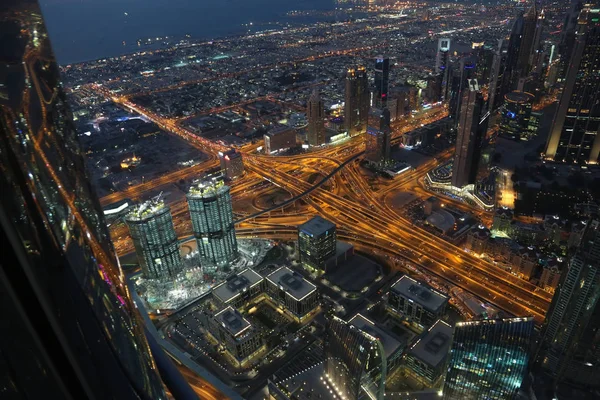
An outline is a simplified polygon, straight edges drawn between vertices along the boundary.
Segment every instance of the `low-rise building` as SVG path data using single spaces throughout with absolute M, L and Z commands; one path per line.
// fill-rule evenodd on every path
M 439 387 L 444 378 L 445 372 L 445 366 L 452 340 L 452 336 L 453 330 L 451 326 L 439 319 L 434 325 L 422 334 L 422 335 L 407 351 L 403 358 L 403 363 L 408 373 L 415 379 L 425 387 L 430 388 Z
M 280 126 L 272 129 L 264 135 L 265 153 L 270 154 L 278 152 L 296 146 L 296 132 L 293 128 L 286 126 Z
M 208 319 L 208 329 L 211 336 L 221 345 L 225 348 L 226 353 L 231 359 L 236 366 L 243 366 L 258 355 L 263 348 L 263 342 L 260 333 L 256 331 L 249 321 L 242 316 L 237 310 L 229 306 L 214 315 Z
M 472 252 L 476 254 L 483 254 L 487 252 L 488 242 L 490 238 L 490 231 L 483 224 L 473 228 L 469 231 L 467 235 L 466 248 Z
M 506 207 L 501 207 L 496 210 L 493 219 L 492 230 L 501 232 L 508 233 L 514 214 L 512 210 Z
M 265 279 L 249 267 L 240 272 L 227 278 L 226 280 L 213 288 L 212 293 L 213 302 L 217 308 L 223 308 L 229 306 L 239 310 L 265 292 L 266 286 Z
M 449 300 L 448 297 L 432 288 L 426 284 L 404 275 L 391 287 L 387 297 L 387 304 L 390 311 L 397 314 L 405 319 L 419 329 L 423 329 L 429 327 L 444 315 Z
M 544 262 L 541 277 L 539 282 L 539 286 L 550 293 L 554 293 L 559 283 L 561 276 L 566 264 L 562 257 L 552 257 Z
M 232 180 L 243 175 L 244 171 L 244 166 L 242 157 L 241 153 L 234 149 L 229 150 L 224 152 L 219 152 L 220 167 L 224 174 L 225 178 Z
M 282 310 L 296 321 L 301 323 L 314 316 L 319 309 L 318 294 L 316 286 L 306 280 L 298 273 L 293 271 L 286 267 L 281 267 L 266 277 L 268 294 L 273 301 L 278 304 Z
M 537 267 L 539 263 L 539 255 L 535 248 L 530 246 L 531 247 L 523 247 L 517 251 L 512 254 L 510 261 L 513 265 L 517 274 L 523 279 L 530 280 L 535 273 Z

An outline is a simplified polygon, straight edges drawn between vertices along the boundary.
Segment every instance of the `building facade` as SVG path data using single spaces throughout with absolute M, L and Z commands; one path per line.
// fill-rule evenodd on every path
M 391 288 L 387 295 L 387 306 L 393 311 L 421 330 L 428 328 L 444 315 L 449 301 L 448 297 L 438 292 L 424 283 L 415 280 L 405 275 L 404 274 Z
M 268 154 L 276 153 L 296 146 L 296 129 L 286 126 L 279 126 L 272 129 L 264 135 L 264 145 L 265 153 Z
M 333 316 L 328 323 L 324 348 L 325 352 L 325 376 L 328 382 L 335 386 L 340 397 L 350 400 L 371 399 L 380 400 L 384 398 L 385 380 L 387 374 L 384 350 L 381 342 L 374 337 L 362 331 L 351 324 Z
M 365 152 L 364 159 L 373 164 L 381 164 L 385 161 L 386 149 L 386 135 L 383 131 L 376 129 L 370 126 L 367 130 L 365 148 Z
M 237 178 L 242 176 L 244 172 L 244 166 L 242 157 L 241 153 L 234 149 L 229 150 L 224 152 L 219 152 L 220 167 L 223 172 L 225 177 L 230 180 Z
M 316 286 L 306 280 L 299 274 L 286 267 L 281 267 L 266 277 L 266 286 L 267 292 L 271 299 L 276 303 L 291 317 L 297 322 L 302 323 L 314 316 L 319 309 L 319 298 Z
M 546 316 L 536 362 L 540 365 L 541 369 L 557 383 L 564 382 L 573 383 L 580 386 L 598 388 L 600 384 L 600 321 L 600 221 L 592 220 L 587 226 L 580 246 L 576 254 L 570 259 L 568 268 L 563 275 Z
M 300 261 L 305 267 L 322 272 L 325 272 L 327 260 L 336 255 L 336 229 L 335 225 L 319 216 L 316 216 L 298 227 L 298 246 Z
M 600 91 L 600 64 L 598 60 L 600 56 L 600 10 L 592 5 L 586 4 L 580 14 L 577 22 L 575 43 L 570 58 L 565 84 L 553 122 L 545 150 L 545 158 L 556 162 L 573 163 L 586 163 L 597 164 L 600 152 L 600 102 L 599 97 Z
M 443 392 L 443 400 L 478 400 L 482 399 L 499 400 L 515 399 L 517 393 L 526 374 L 529 357 L 529 349 L 534 328 L 533 318 L 513 318 L 493 320 L 480 320 L 457 323 L 455 327 Z
M 534 98 L 532 94 L 518 91 L 514 91 L 505 95 L 504 107 L 502 111 L 499 132 L 500 135 L 513 139 L 527 140 L 531 139 L 532 135 L 529 129 L 530 120 Z
M 222 180 L 214 179 L 205 181 L 196 181 L 190 188 L 187 195 L 187 199 L 194 235 L 196 239 L 199 254 L 205 273 L 211 273 L 214 268 L 230 263 L 236 259 L 238 255 L 237 242 L 233 220 L 233 215 L 230 189 Z
M 308 144 L 311 146 L 319 146 L 325 144 L 325 124 L 324 105 L 319 93 L 318 90 L 314 90 L 310 97 L 307 106 L 307 113 L 308 123 L 307 134 Z
M 367 72 L 365 66 L 356 66 L 358 67 L 349 68 L 346 74 L 345 85 L 345 100 L 344 117 L 346 128 L 348 135 L 352 137 L 365 133 L 367 129 L 369 109 L 369 90 Z
M 457 140 L 451 182 L 454 187 L 461 188 L 469 184 L 474 184 L 478 172 L 480 151 L 482 140 L 486 133 L 484 128 L 480 123 L 483 110 L 483 97 L 479 89 L 479 85 L 476 79 L 471 79 L 468 83 L 468 90 L 465 91 L 461 109 L 458 121 L 458 127 Z
M 66 96 L 61 86 L 58 66 L 53 55 L 44 21 L 37 1 L 3 1 L 0 7 L 0 71 L 0 166 L 0 235 L 2 242 L 0 253 L 0 286 L 3 329 L 0 333 L 1 397 L 5 399 L 110 399 L 167 399 L 155 360 L 152 356 L 143 329 L 143 324 L 127 290 L 97 197 L 92 188 Z
M 375 60 L 375 72 L 374 83 L 373 102 L 373 106 L 377 108 L 384 108 L 386 105 L 388 97 L 389 83 L 389 75 L 390 65 L 389 58 L 382 56 L 377 56 Z
M 145 279 L 172 279 L 184 269 L 180 253 L 179 243 L 174 227 L 170 209 L 163 201 L 150 200 L 135 207 L 125 218 L 141 269 Z

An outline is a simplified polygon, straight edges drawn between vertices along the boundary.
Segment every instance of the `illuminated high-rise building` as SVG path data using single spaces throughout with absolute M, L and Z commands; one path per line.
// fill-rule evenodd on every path
M 538 28 L 538 16 L 539 16 L 536 4 L 534 0 L 532 6 L 522 18 L 522 21 L 518 53 L 514 71 L 515 75 L 513 78 L 514 82 L 518 82 L 519 79 L 526 76 L 530 71 L 531 63 L 535 48 L 535 41 L 538 40 L 538 46 L 539 44 L 539 39 L 535 36 L 540 34 Z
M 456 126 L 458 123 L 458 116 L 460 112 L 465 90 L 468 90 L 468 81 L 475 77 L 476 67 L 474 62 L 466 57 L 463 57 L 459 63 L 460 67 L 458 71 L 455 70 L 451 79 L 450 87 L 449 110 L 450 115 L 454 120 Z
M 319 146 L 325 143 L 325 126 L 324 105 L 319 93 L 318 90 L 314 90 L 308 101 L 307 108 L 308 127 L 307 134 L 308 142 L 310 146 Z
M 377 56 L 375 60 L 375 70 L 374 85 L 373 102 L 373 106 L 378 108 L 382 108 L 386 106 L 387 102 L 389 87 L 389 68 L 390 70 L 389 58 L 385 58 L 384 56 Z
M 204 269 L 224 265 L 235 260 L 238 255 L 238 249 L 233 218 L 232 204 L 229 186 L 225 185 L 223 181 L 218 179 L 195 181 L 188 191 L 187 198 L 192 224 L 193 231 L 196 238 L 199 253 Z
M 231 180 L 242 176 L 244 172 L 244 166 L 242 157 L 241 153 L 234 149 L 229 150 L 224 152 L 219 152 L 220 167 L 223 172 L 225 177 Z
M 499 134 L 509 138 L 516 139 L 527 140 L 531 138 L 529 129 L 529 125 L 534 97 L 532 94 L 526 92 L 514 91 L 505 95 L 505 101 L 501 116 L 501 120 L 499 130 Z
M 590 5 L 585 5 L 579 16 L 574 47 L 572 51 L 564 87 L 554 118 L 545 151 L 545 158 L 556 162 L 573 163 L 586 163 L 597 164 L 600 152 L 600 97 L 600 62 L 600 9 Z
M 145 278 L 152 279 L 165 279 L 174 278 L 183 268 L 178 239 L 174 227 L 170 209 L 162 200 L 154 199 L 145 202 L 135 207 L 127 214 L 125 218 L 141 269 Z
M 438 44 L 436 56 L 436 62 L 435 71 L 438 72 L 447 68 L 449 64 L 449 54 L 451 42 L 450 38 L 438 38 Z
M 364 158 L 371 163 L 376 164 L 380 164 L 385 161 L 386 151 L 386 141 L 385 134 L 383 131 L 373 128 L 374 127 L 369 127 L 366 134 L 365 147 L 365 153 Z
M 325 373 L 326 381 L 335 388 L 340 397 L 350 400 L 369 399 L 382 400 L 384 396 L 387 364 L 385 356 L 385 352 L 382 342 L 372 335 L 357 328 L 351 324 L 334 316 L 328 321 L 324 348 L 325 352 Z
M 326 261 L 336 255 L 336 226 L 331 222 L 326 220 L 319 216 L 315 216 L 310 220 L 298 227 L 298 245 L 300 261 L 304 266 L 320 271 L 325 271 L 326 265 Z
M 534 329 L 534 320 L 530 317 L 492 320 L 480 320 L 456 323 L 454 331 L 447 372 L 443 389 L 443 400 L 478 400 L 482 399 L 497 400 L 510 400 L 515 399 L 527 371 L 531 339 Z
M 0 332 L 0 397 L 6 399 L 166 399 L 159 373 L 143 331 L 143 324 L 129 296 L 124 276 L 117 262 L 98 200 L 92 189 L 66 97 L 60 85 L 59 69 L 54 59 L 38 3 L 32 0 L 9 1 L 0 4 L 0 176 L 0 283 L 2 322 L 3 328 Z
M 464 93 L 460 112 L 458 120 L 458 130 L 451 182 L 454 187 L 461 188 L 469 184 L 474 184 L 477 176 L 481 144 L 485 136 L 487 128 L 487 117 L 482 125 L 481 123 L 484 110 L 483 97 L 480 91 L 478 83 L 476 79 L 469 80 L 467 89 Z
M 556 383 L 570 383 L 582 387 L 600 388 L 600 220 L 592 220 L 587 225 L 580 245 L 575 255 L 570 259 L 568 269 L 563 273 L 549 310 L 547 312 L 536 362 L 546 374 L 550 376 Z
M 488 96 L 487 107 L 489 111 L 495 111 L 502 105 L 504 97 L 506 93 L 506 87 L 505 82 L 506 76 L 505 74 L 510 72 L 507 68 L 508 52 L 507 42 L 503 40 L 499 40 L 497 50 L 495 51 L 490 74 L 488 90 Z
M 369 92 L 367 72 L 365 66 L 358 66 L 347 70 L 345 84 L 345 103 L 344 116 L 347 133 L 352 137 L 365 133 L 367 129 L 369 109 Z

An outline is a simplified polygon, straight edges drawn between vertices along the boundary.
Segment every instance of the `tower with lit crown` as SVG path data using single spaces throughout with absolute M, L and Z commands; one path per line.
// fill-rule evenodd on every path
M 318 90 L 314 90 L 309 99 L 307 107 L 308 129 L 307 138 L 310 146 L 319 146 L 325 143 L 325 135 L 324 106 L 319 93 Z
M 367 129 L 369 108 L 369 93 L 367 73 L 365 66 L 358 66 L 347 70 L 345 84 L 345 101 L 344 116 L 346 129 L 350 137 L 365 133 Z

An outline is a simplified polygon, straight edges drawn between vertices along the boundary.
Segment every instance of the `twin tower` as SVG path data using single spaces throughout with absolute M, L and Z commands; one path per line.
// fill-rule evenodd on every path
M 186 195 L 194 234 L 204 273 L 214 273 L 219 266 L 227 265 L 237 258 L 238 249 L 234 226 L 230 188 L 221 180 L 195 181 Z M 125 218 L 144 277 L 150 279 L 172 279 L 185 268 L 180 255 L 179 242 L 176 234 L 170 209 L 164 202 L 158 199 L 153 199 L 136 206 Z

